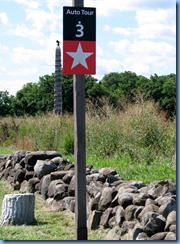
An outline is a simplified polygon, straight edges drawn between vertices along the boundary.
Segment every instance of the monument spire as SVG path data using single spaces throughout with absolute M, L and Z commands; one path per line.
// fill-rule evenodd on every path
M 56 41 L 57 45 L 55 53 L 55 74 L 54 91 L 54 111 L 57 115 L 58 114 L 62 115 L 62 85 L 61 68 L 61 56 L 60 43 L 58 40 Z

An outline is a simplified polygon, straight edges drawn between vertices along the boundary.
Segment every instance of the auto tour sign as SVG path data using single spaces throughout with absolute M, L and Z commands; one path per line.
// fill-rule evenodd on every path
M 96 74 L 96 8 L 78 7 L 63 7 L 63 74 L 78 74 L 80 75 L 85 74 Z

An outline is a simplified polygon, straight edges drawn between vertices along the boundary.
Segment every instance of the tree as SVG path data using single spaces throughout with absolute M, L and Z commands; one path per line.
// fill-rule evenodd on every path
M 158 102 L 160 106 L 160 109 L 165 111 L 167 114 L 167 116 L 174 116 L 176 113 L 176 75 L 174 74 L 159 76 L 155 75 L 150 77 L 150 84 L 148 92 L 155 102 Z
M 13 105 L 13 107 L 14 111 L 17 116 L 20 116 L 25 114 L 34 115 L 38 112 L 38 84 L 36 83 L 27 83 L 27 84 L 23 86 L 23 88 L 16 93 L 15 101 Z
M 138 80 L 138 75 L 137 77 L 136 73 L 130 71 L 126 71 L 121 73 L 117 72 L 112 72 L 107 75 L 104 76 L 101 82 L 103 86 L 109 94 L 109 96 L 114 103 L 116 103 L 120 100 L 124 99 L 128 99 L 129 102 L 132 102 L 135 95 L 136 84 Z
M 4 91 L 0 91 L 0 116 L 6 116 L 11 115 L 9 116 L 13 115 L 13 110 L 12 105 L 14 100 L 14 96 L 11 95 L 11 97 L 7 91 L 3 92 Z

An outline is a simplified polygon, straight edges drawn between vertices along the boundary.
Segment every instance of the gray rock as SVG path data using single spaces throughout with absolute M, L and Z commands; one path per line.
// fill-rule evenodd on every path
M 57 192 L 57 185 L 61 184 L 61 185 L 65 183 L 61 180 L 53 180 L 55 181 L 51 181 L 48 188 L 48 194 L 47 192 L 49 198 L 50 197 L 54 197 L 54 196 Z
M 165 229 L 165 231 L 168 231 L 170 226 L 172 225 L 176 225 L 176 211 L 172 211 L 172 213 L 171 211 L 167 217 Z
M 29 182 L 25 180 L 24 180 L 21 185 L 20 190 L 21 193 L 31 193 L 32 192 L 32 188 Z
M 89 185 L 88 184 L 86 189 L 89 194 L 93 197 L 95 197 L 98 192 L 101 191 L 102 187 L 103 189 L 103 183 L 98 181 L 93 182 L 92 180 Z
M 160 240 L 164 240 L 167 234 L 167 232 L 160 232 L 158 233 L 157 233 L 153 235 L 152 235 L 150 239 L 153 240 L 159 241 Z
M 127 234 L 129 230 L 133 230 L 135 226 L 137 223 L 137 221 L 124 221 L 121 227 L 121 233 L 120 231 L 121 236 L 123 236 Z
M 54 172 L 50 172 L 51 177 L 51 181 L 52 181 L 56 180 L 61 179 L 68 173 L 70 172 L 68 171 L 58 171 Z M 55 167 L 56 169 L 58 168 L 56 167 Z M 56 163 L 55 165 L 57 166 Z
M 125 219 L 124 215 L 125 217 L 125 212 L 122 206 L 117 206 L 115 214 L 115 218 L 117 225 L 119 225 L 120 226 L 123 222 Z
M 91 211 L 95 210 L 99 210 L 98 205 L 99 207 L 99 203 L 101 196 L 102 193 L 100 192 L 99 191 L 93 199 L 92 197 L 90 201 L 89 199 L 89 208 L 87 208 Z
M 102 191 L 102 192 L 99 203 L 98 208 L 98 209 L 102 211 L 106 209 L 110 206 L 112 199 L 112 193 L 113 189 L 109 187 L 105 187 Z
M 74 170 L 69 170 L 68 172 L 67 170 L 67 175 L 66 173 L 62 179 L 64 182 L 64 183 L 69 184 L 71 180 L 74 175 Z
M 41 190 L 41 194 L 43 199 L 46 199 L 48 196 L 48 188 L 51 182 L 50 175 L 45 175 L 42 179 L 41 184 L 41 188 L 40 186 Z
M 70 196 L 75 196 L 75 176 L 73 176 L 69 184 L 68 191 Z
M 168 232 L 164 240 L 176 240 L 176 234 L 173 232 Z
M 145 206 L 146 200 L 148 199 L 149 195 L 144 193 L 141 193 L 134 195 L 133 199 L 133 203 L 134 205 Z
M 134 218 L 134 214 L 138 207 L 139 206 L 134 205 L 131 205 L 127 206 L 124 213 L 125 213 L 124 216 L 125 216 L 125 220 L 128 221 L 132 221 Z
M 110 228 L 114 228 L 116 225 L 116 221 L 115 216 L 114 216 L 110 218 L 109 221 L 109 226 Z
M 136 239 L 139 234 L 140 233 L 144 233 L 143 230 L 142 226 L 139 225 L 141 224 L 136 224 L 133 229 L 132 232 L 132 240 L 136 240 Z
M 90 212 L 88 217 L 87 224 L 88 228 L 92 230 L 97 229 L 99 227 L 100 221 L 102 215 L 102 211 L 95 210 L 91 212 Z
M 159 213 L 162 214 L 166 219 L 167 217 L 171 211 L 176 211 L 176 201 L 173 199 L 170 200 L 172 201 L 166 204 L 163 204 L 163 205 L 159 207 Z
M 116 226 L 111 229 L 110 230 L 107 235 L 107 240 L 118 240 L 120 235 L 120 228 L 117 226 Z
M 25 157 L 27 153 L 25 150 L 18 150 L 20 151 L 16 151 L 11 154 L 13 160 L 15 164 L 19 163 L 24 157 L 25 159 Z
M 51 209 L 53 212 L 64 211 L 65 209 L 64 205 L 62 201 L 63 200 L 57 201 L 53 199 L 51 206 Z
M 119 194 L 118 192 L 118 201 L 119 205 L 123 207 L 125 209 L 127 206 L 132 205 L 133 201 L 134 194 L 130 193 L 125 193 Z
M 155 212 L 147 212 L 143 215 L 142 220 L 142 226 L 145 233 L 149 236 L 151 236 L 158 232 L 160 232 L 164 231 L 165 223 L 165 219 L 157 213 Z
M 49 159 L 49 160 L 54 158 L 57 157 L 61 157 L 61 154 L 59 152 L 53 151 L 36 151 L 28 153 L 27 153 L 25 157 L 25 164 L 27 164 L 31 166 L 34 166 L 36 164 L 37 160 L 44 160 Z
M 146 203 L 145 201 L 145 206 L 152 205 L 157 205 L 157 202 L 154 200 L 150 198 L 147 198 Z
M 107 167 L 105 168 L 103 168 L 99 169 L 99 173 L 103 175 L 112 174 L 112 175 L 116 175 L 117 174 L 116 170 L 112 169 L 114 168 Z
M 144 215 L 145 214 L 149 212 L 158 212 L 159 209 L 158 206 L 154 205 L 155 204 L 152 204 L 145 206 L 141 212 L 138 217 L 138 218 L 141 222 Z
M 105 228 L 108 228 L 109 227 L 109 223 L 108 223 L 110 218 L 113 217 L 112 214 L 112 212 L 113 208 L 107 208 L 103 213 L 101 217 L 100 224 L 101 225 Z
M 141 234 L 140 232 L 136 238 L 136 240 L 149 240 L 150 239 L 145 232 L 141 232 Z
M 69 210 L 71 210 L 72 206 L 72 202 L 71 204 L 72 200 L 74 202 L 75 201 L 75 197 L 67 196 L 69 197 L 66 197 L 61 200 L 63 204 L 64 208 L 64 209 Z
M 54 195 L 54 199 L 56 200 L 60 200 L 68 196 L 68 191 L 67 193 L 68 189 L 68 185 L 64 184 L 57 184 L 56 187 L 56 193 Z
M 53 201 L 54 203 L 54 198 L 47 198 L 46 201 L 46 206 L 49 208 L 51 208 Z
M 40 180 L 43 176 L 48 174 L 56 170 L 57 169 L 57 165 L 51 161 L 47 160 L 37 160 L 36 165 L 35 163 L 34 170 L 35 172 L 39 179 L 40 177 Z
M 176 235 L 176 224 L 172 225 L 170 225 L 169 230 L 170 232 L 174 232 Z

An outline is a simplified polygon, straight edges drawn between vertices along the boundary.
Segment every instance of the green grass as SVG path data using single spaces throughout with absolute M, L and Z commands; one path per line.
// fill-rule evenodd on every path
M 0 146 L 0 154 L 11 154 L 14 150 L 14 149 L 6 147 L 4 147 Z
M 115 169 L 124 180 L 142 181 L 147 184 L 153 181 L 171 179 L 176 183 L 176 169 L 172 162 L 172 158 L 176 150 L 176 120 L 169 121 L 161 114 L 159 114 L 155 104 L 149 102 L 140 104 L 127 105 L 124 111 L 120 111 L 114 110 L 107 104 L 100 108 L 95 108 L 87 109 L 86 118 L 86 152 L 87 150 L 86 164 L 92 164 L 94 169 L 98 169 L 104 167 L 110 167 Z M 60 117 L 53 114 L 48 114 L 43 116 L 11 118 L 2 118 L 0 126 L 0 154 L 9 154 L 16 150 L 26 150 L 30 151 L 43 150 L 55 150 L 61 152 L 63 157 L 73 162 L 74 161 L 73 150 L 73 118 L 70 114 Z M 55 213 L 49 210 L 40 196 L 36 196 L 36 202 L 35 217 L 38 225 L 30 226 L 0 226 L 0 238 L 4 240 L 74 240 L 75 233 L 74 216 L 67 212 L 59 212 Z M 88 240 L 106 240 L 106 235 L 108 230 L 88 231 Z M 0 208 L 5 194 L 11 193 L 11 189 L 6 186 L 5 183 L 0 182 Z
M 107 159 L 93 157 L 87 158 L 87 164 L 92 164 L 94 169 L 99 169 L 103 167 L 110 167 L 116 170 L 119 175 L 125 180 L 143 181 L 143 182 L 147 184 L 153 181 L 159 180 L 163 180 L 172 179 L 175 183 L 176 181 L 176 169 L 173 165 L 172 161 L 169 161 L 171 160 L 153 162 L 149 164 L 145 164 L 144 162 L 137 163 L 133 163 L 127 155 L 119 157 L 120 156 L 115 156 L 112 158 L 105 158 Z
M 75 240 L 75 225 L 74 214 L 70 212 L 66 211 L 62 212 L 52 212 L 46 207 L 45 202 L 39 195 L 36 195 L 35 200 L 35 211 L 36 225 L 32 225 L 26 226 L 27 225 L 17 226 L 8 225 L 10 226 L 0 226 L 0 239 L 3 240 Z M 104 230 L 100 229 L 101 230 L 88 230 L 88 240 L 105 240 L 108 229 Z M 0 208 L 2 208 L 2 202 L 5 194 L 9 194 L 12 193 L 11 187 L 10 189 L 5 182 L 0 182 Z

